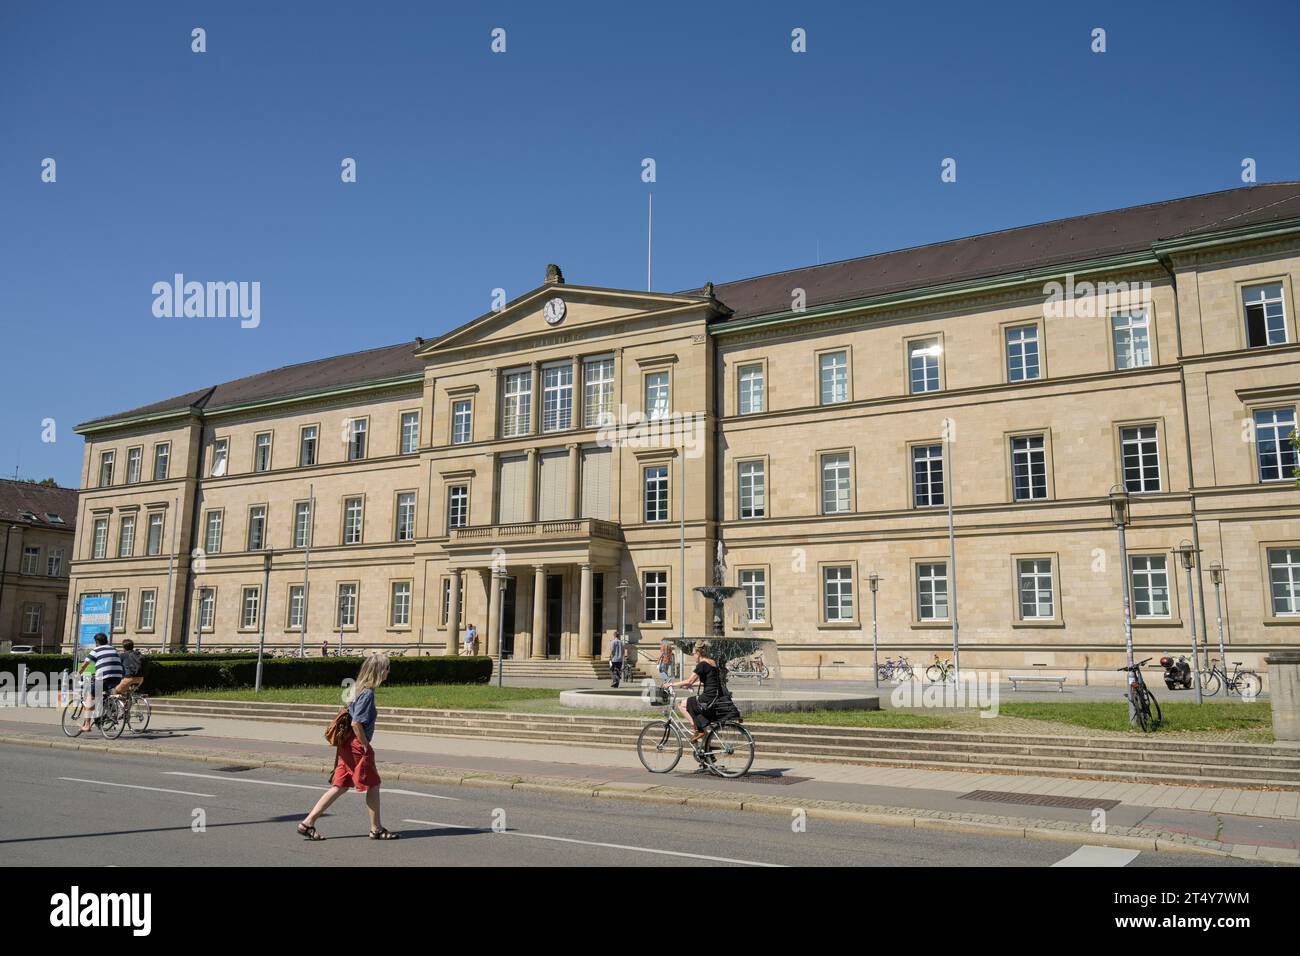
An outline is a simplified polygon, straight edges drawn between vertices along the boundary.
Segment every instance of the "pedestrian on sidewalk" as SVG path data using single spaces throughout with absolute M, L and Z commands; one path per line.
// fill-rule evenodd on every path
M 389 676 L 389 661 L 386 655 L 376 652 L 366 658 L 355 682 L 349 690 L 347 712 L 351 722 L 351 733 L 337 746 L 336 761 L 330 787 L 307 816 L 297 827 L 297 832 L 309 841 L 324 840 L 313 825 L 347 789 L 354 788 L 365 795 L 370 822 L 369 838 L 373 840 L 393 840 L 401 836 L 382 826 L 380 814 L 380 778 L 377 771 L 375 755 L 372 743 L 377 714 L 375 691 Z
M 464 640 L 465 654 L 468 656 L 473 656 L 477 638 L 477 629 L 473 623 L 469 623 L 466 630 Z
M 661 643 L 660 652 L 658 662 L 658 670 L 660 677 L 660 683 L 663 684 L 671 680 L 672 670 L 674 659 L 674 655 L 671 642 L 665 639 Z
M 329 651 L 328 640 L 322 642 L 322 657 L 329 657 Z
M 616 633 L 611 643 L 610 650 L 610 660 L 609 664 L 612 678 L 611 686 L 617 688 L 620 682 L 625 650 L 622 635 Z

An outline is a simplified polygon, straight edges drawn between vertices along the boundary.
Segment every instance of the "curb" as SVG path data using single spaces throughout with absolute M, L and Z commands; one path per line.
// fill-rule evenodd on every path
M 517 791 L 736 811 L 789 817 L 801 812 L 809 819 L 1090 845 L 1168 853 L 1187 853 L 1300 866 L 1300 850 L 1203 840 L 1150 828 L 1127 828 L 1121 833 L 1097 833 L 1081 823 L 1044 826 L 1042 820 L 989 817 L 971 813 L 958 819 L 922 809 L 882 807 L 830 801 L 812 801 L 808 804 L 773 798 L 732 795 L 724 792 L 677 789 L 650 784 L 604 783 L 456 770 L 413 769 L 401 766 L 385 773 L 389 779 L 430 784 Z M 310 758 L 272 758 L 246 751 L 167 750 L 141 747 L 129 753 L 205 763 L 228 764 L 326 774 L 332 769 L 332 762 Z M 93 743 L 0 733 L 0 744 L 43 748 L 120 754 L 121 750 L 105 742 Z

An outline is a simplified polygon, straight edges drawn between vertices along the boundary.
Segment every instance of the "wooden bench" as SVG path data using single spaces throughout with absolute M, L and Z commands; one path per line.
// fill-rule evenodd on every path
M 1063 686 L 1067 678 L 1063 676 L 1035 675 L 1009 675 L 1008 678 L 1012 684 L 1014 693 L 1019 690 L 1018 684 L 1024 682 L 1042 683 L 1047 682 L 1052 682 L 1056 683 L 1058 692 L 1063 692 Z

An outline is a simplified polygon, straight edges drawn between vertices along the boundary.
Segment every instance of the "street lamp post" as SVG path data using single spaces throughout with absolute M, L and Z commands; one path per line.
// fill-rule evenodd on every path
M 873 572 L 867 578 L 872 598 L 872 633 L 873 655 L 873 669 L 875 688 L 879 689 L 878 638 L 877 615 L 877 595 L 880 577 L 877 573 Z
M 1119 544 L 1121 571 L 1121 588 L 1123 599 L 1123 615 L 1127 662 L 1130 667 L 1134 665 L 1134 652 L 1129 585 L 1129 575 L 1126 545 L 1126 526 L 1130 519 L 1130 502 L 1127 490 L 1122 485 L 1114 485 L 1110 491 L 1109 498 L 1112 520 L 1119 532 Z M 1136 716 L 1135 702 L 1131 693 L 1125 693 L 1128 704 L 1130 726 L 1134 723 Z
M 1218 562 L 1214 562 L 1208 568 L 1215 591 L 1216 614 L 1220 655 L 1220 665 L 1226 669 L 1226 658 L 1220 592 L 1224 572 L 1228 570 Z
M 497 630 L 496 642 L 498 649 L 497 674 L 497 683 L 499 688 L 503 687 L 504 651 L 503 637 L 504 633 L 504 622 L 503 618 L 504 602 L 504 597 L 507 585 L 506 576 L 503 571 L 495 571 L 493 575 L 495 582 L 495 591 L 497 608 L 495 614 Z
M 260 597 L 259 618 L 259 641 L 255 680 L 255 691 L 260 692 L 262 688 L 263 676 L 263 664 L 267 609 L 267 600 L 269 593 L 269 578 L 272 560 L 272 553 L 268 549 L 264 554 L 264 583 Z
M 1191 629 L 1193 657 L 1192 658 L 1197 704 L 1203 703 L 1203 698 L 1199 662 L 1199 648 L 1196 630 L 1193 581 L 1192 572 L 1196 565 L 1197 548 L 1189 541 L 1185 540 L 1174 551 L 1180 558 L 1186 573 L 1188 592 L 1188 610 Z

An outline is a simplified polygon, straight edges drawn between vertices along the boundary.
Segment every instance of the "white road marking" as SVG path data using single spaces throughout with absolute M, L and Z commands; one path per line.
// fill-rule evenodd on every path
M 59 777 L 58 780 L 116 787 L 191 796 L 196 796 L 214 798 L 215 794 L 202 793 L 119 783 L 97 780 L 91 780 L 79 778 Z
M 1123 867 L 1139 856 L 1140 851 L 1134 850 L 1091 845 L 1080 847 L 1068 856 L 1053 864 L 1054 867 Z
M 777 864 L 658 849 L 576 839 L 506 830 L 500 833 L 518 837 L 651 854 L 749 866 L 775 868 L 783 868 L 784 864 Z M 466 826 L 434 821 L 411 819 L 405 819 L 401 822 L 439 827 L 487 832 L 494 832 L 480 827 Z
M 163 772 L 168 775 L 242 783 L 301 789 L 307 789 L 320 792 L 329 789 L 328 785 L 310 785 L 231 776 L 223 776 L 186 772 Z M 385 794 L 397 794 L 452 801 L 460 800 L 456 798 L 383 786 L 380 791 Z

